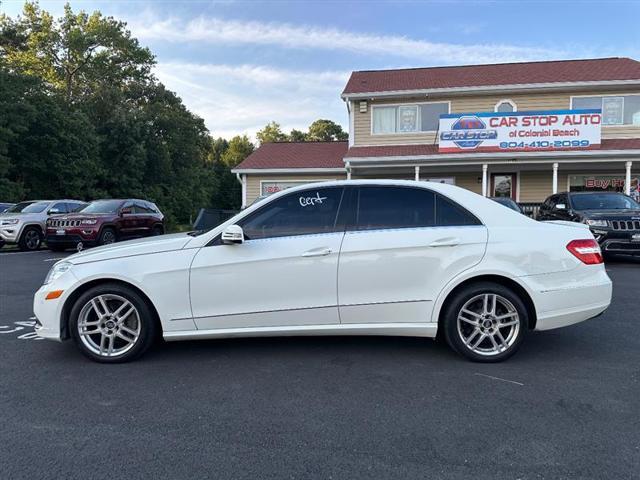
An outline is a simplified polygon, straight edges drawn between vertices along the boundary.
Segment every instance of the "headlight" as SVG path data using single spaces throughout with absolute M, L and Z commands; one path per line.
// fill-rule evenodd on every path
M 589 226 L 600 227 L 607 227 L 608 225 L 608 221 L 606 220 L 601 220 L 587 219 L 586 222 Z
M 19 223 L 19 219 L 7 219 L 9 220 L 4 220 L 0 223 L 3 225 L 14 225 L 18 223 Z
M 45 285 L 50 283 L 58 278 L 66 272 L 72 268 L 72 264 L 68 262 L 62 262 L 53 266 L 47 275 L 44 282 Z
M 95 225 L 97 222 L 97 220 L 93 219 L 95 220 L 81 220 L 81 224 L 86 225 Z

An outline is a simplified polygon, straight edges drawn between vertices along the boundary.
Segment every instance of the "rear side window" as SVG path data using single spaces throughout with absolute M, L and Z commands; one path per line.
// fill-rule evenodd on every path
M 285 196 L 269 203 L 246 219 L 240 222 L 247 240 L 314 234 L 329 233 L 344 229 L 337 224 L 338 213 L 343 195 L 344 189 L 340 188 L 324 188 L 299 191 Z
M 477 225 L 481 224 L 479 220 L 465 209 L 454 202 L 432 191 L 420 188 L 394 187 L 361 187 L 359 193 L 356 224 L 356 229 L 363 230 L 410 228 L 418 228 L 440 226 L 458 226 Z
M 435 225 L 435 194 L 428 190 L 416 188 L 388 187 L 360 187 L 357 205 L 356 229 L 363 230 L 430 227 Z
M 477 218 L 461 206 L 446 198 L 440 195 L 436 195 L 436 222 L 437 226 L 457 226 L 480 225 L 481 223 Z

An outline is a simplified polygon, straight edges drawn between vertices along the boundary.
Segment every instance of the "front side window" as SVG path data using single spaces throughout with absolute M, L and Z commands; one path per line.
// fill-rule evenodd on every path
M 55 204 L 48 210 L 53 210 L 59 213 L 67 213 L 68 211 L 67 204 L 63 202 L 60 202 Z
M 269 203 L 239 223 L 243 230 L 247 240 L 314 234 L 330 233 L 342 229 L 337 223 L 338 213 L 342 198 L 344 189 L 340 187 L 304 190 L 289 194 Z
M 602 109 L 602 124 L 611 126 L 618 125 L 627 125 L 640 126 L 640 95 L 622 95 L 618 96 L 600 96 L 578 97 L 572 98 L 572 109 Z
M 119 209 L 123 202 L 120 200 L 100 200 L 89 203 L 85 208 L 81 210 L 82 213 L 91 214 L 113 214 L 117 213 Z
M 377 106 L 372 108 L 372 133 L 377 134 L 409 133 L 422 132 L 430 132 L 438 130 L 440 115 L 449 113 L 449 102 L 438 102 L 436 103 L 430 103 L 414 105 L 384 106 Z

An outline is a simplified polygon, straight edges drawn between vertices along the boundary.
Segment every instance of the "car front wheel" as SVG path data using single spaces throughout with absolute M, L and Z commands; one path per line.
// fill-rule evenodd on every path
M 151 345 L 156 334 L 156 320 L 152 310 L 144 299 L 135 290 L 119 284 L 103 284 L 90 289 L 79 297 L 71 309 L 69 324 L 71 335 L 82 353 L 93 360 L 104 363 L 117 363 L 130 361 L 144 353 Z
M 22 234 L 18 243 L 19 249 L 22 251 L 34 251 L 39 249 L 42 242 L 42 235 L 39 229 L 35 227 L 27 227 Z
M 528 312 L 521 298 L 514 291 L 500 284 L 484 282 L 466 286 L 454 296 L 446 308 L 444 320 L 445 337 L 449 345 L 456 351 L 472 361 L 483 362 L 498 362 L 506 359 L 515 353 L 522 343 L 528 327 Z
M 114 229 L 110 228 L 106 228 L 101 231 L 98 241 L 98 244 L 102 246 L 103 245 L 108 245 L 116 242 L 117 240 L 116 234 Z

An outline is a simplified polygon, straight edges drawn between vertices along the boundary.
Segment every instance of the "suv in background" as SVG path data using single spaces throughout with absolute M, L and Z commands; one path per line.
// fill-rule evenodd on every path
M 15 205 L 12 203 L 0 203 L 0 213 L 4 212 L 5 211 L 9 208 Z
M 18 244 L 19 248 L 24 251 L 37 250 L 41 245 L 44 235 L 47 220 L 50 215 L 72 212 L 87 205 L 86 202 L 74 200 L 36 200 L 21 202 L 8 208 L 5 212 L 0 214 L 0 248 L 5 244 Z
M 54 216 L 47 221 L 46 240 L 49 249 L 56 251 L 61 251 L 72 247 L 81 249 L 86 246 L 106 245 L 122 240 L 164 234 L 164 217 L 155 204 L 144 200 L 132 199 L 104 199 L 92 202 L 80 211 L 67 215 Z
M 578 222 L 587 224 L 600 245 L 603 253 L 640 255 L 640 205 L 630 197 L 619 192 L 566 192 L 553 195 L 547 198 L 540 208 L 537 220 L 560 220 Z

